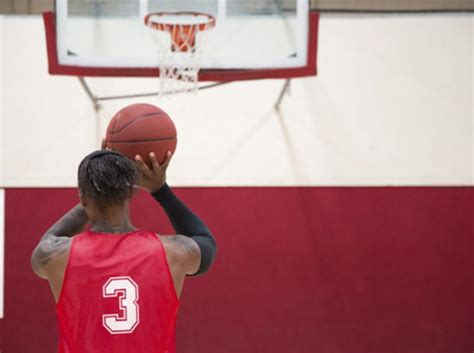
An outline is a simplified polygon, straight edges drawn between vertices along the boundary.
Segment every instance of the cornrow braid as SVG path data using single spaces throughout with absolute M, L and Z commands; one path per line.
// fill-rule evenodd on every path
M 121 154 L 117 152 L 109 150 L 100 150 L 92 153 L 85 157 L 81 162 L 78 169 L 78 184 L 81 195 L 86 196 L 92 199 L 101 210 L 113 205 L 119 205 L 131 198 L 134 185 L 137 183 L 138 173 L 134 163 Z

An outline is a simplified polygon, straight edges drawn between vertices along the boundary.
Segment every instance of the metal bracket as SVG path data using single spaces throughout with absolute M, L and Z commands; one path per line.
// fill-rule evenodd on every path
M 93 94 L 92 91 L 87 83 L 84 78 L 79 76 L 78 79 L 80 83 L 93 105 L 94 110 L 97 112 L 101 109 L 100 101 L 120 99 L 134 98 L 145 97 L 157 96 L 159 92 L 153 92 L 134 94 L 126 95 L 106 96 L 100 97 Z M 286 93 L 289 96 L 291 87 L 291 79 L 286 79 L 277 99 L 274 105 L 274 109 L 277 111 L 280 111 L 281 104 Z M 203 90 L 227 84 L 233 82 L 231 81 L 229 82 L 221 82 L 200 86 L 197 90 Z M 175 92 L 168 92 L 169 95 Z
M 286 79 L 275 104 L 274 103 L 274 108 L 276 111 L 280 111 L 280 107 L 285 94 L 289 95 L 291 87 L 290 88 L 291 80 L 292 79 Z
M 78 77 L 78 79 L 81 85 L 92 102 L 94 109 L 96 112 L 100 110 L 101 107 L 99 103 L 98 104 L 99 98 L 95 96 L 94 96 L 87 83 L 83 77 Z
M 91 101 L 96 112 L 101 109 L 100 101 L 120 99 L 135 98 L 143 97 L 158 96 L 159 92 L 154 92 L 144 93 L 125 95 L 107 96 L 99 97 L 94 95 L 91 90 L 89 86 L 83 77 L 78 77 L 80 83 L 87 95 Z M 231 83 L 232 81 L 227 82 L 221 82 L 200 86 L 197 90 L 203 90 Z M 172 94 L 178 92 L 167 92 L 167 94 Z

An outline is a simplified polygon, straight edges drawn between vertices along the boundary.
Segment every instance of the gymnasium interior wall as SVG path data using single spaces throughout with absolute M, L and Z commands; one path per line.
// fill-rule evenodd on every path
M 188 278 L 184 288 L 177 331 L 177 352 L 216 353 L 264 352 L 343 353 L 454 353 L 469 352 L 474 345 L 474 336 L 472 331 L 473 305 L 472 209 L 474 193 L 472 188 L 447 187 L 443 188 L 319 187 L 232 187 L 177 188 L 176 193 L 206 221 L 218 240 L 218 257 L 212 270 L 203 277 Z M 41 233 L 77 201 L 77 191 L 73 189 L 49 188 L 15 188 L 6 190 L 5 315 L 0 321 L 0 345 L 5 352 L 50 353 L 57 345 L 54 303 L 46 282 L 36 277 L 30 269 L 29 255 Z M 172 229 L 164 214 L 148 195 L 141 193 L 132 202 L 132 218 L 137 226 L 167 235 Z
M 320 23 L 318 76 L 292 81 L 290 96 L 285 97 L 279 115 L 272 108 L 283 84 L 282 80 L 239 82 L 201 92 L 194 96 L 183 96 L 159 102 L 154 98 L 105 102 L 98 115 L 75 77 L 48 76 L 43 24 L 40 17 L 4 17 L 2 21 L 2 101 L 1 112 L 3 127 L 1 156 L 4 175 L 0 184 L 7 187 L 42 186 L 75 186 L 76 167 L 84 155 L 100 145 L 100 139 L 111 116 L 124 105 L 138 101 L 146 101 L 161 105 L 173 117 L 178 129 L 178 149 L 169 172 L 171 183 L 178 186 L 279 185 L 462 185 L 472 184 L 473 38 L 473 16 L 469 14 L 430 15 L 330 15 L 324 14 Z M 157 79 L 91 79 L 87 81 L 98 96 L 157 91 Z
M 473 315 L 473 139 L 473 15 L 449 15 L 321 16 L 318 77 L 292 81 L 291 95 L 284 99 L 279 115 L 272 108 L 283 82 L 274 80 L 236 83 L 188 97 L 178 97 L 158 103 L 153 99 L 141 100 L 159 104 L 174 118 L 179 134 L 178 149 L 169 171 L 169 181 L 180 197 L 207 222 L 218 240 L 219 252 L 215 266 L 205 277 L 188 279 L 183 293 L 177 340 L 178 352 L 195 352 L 416 353 L 423 352 L 446 353 L 470 352 L 474 346 Z M 42 23 L 39 17 L 6 17 L 0 20 L 0 85 L 1 187 L 5 188 L 5 265 L 4 318 L 0 320 L 0 351 L 11 353 L 46 353 L 56 350 L 56 334 L 53 300 L 46 283 L 33 275 L 29 262 L 30 253 L 42 233 L 78 200 L 74 182 L 77 165 L 84 155 L 97 147 L 109 119 L 121 106 L 138 100 L 105 103 L 97 115 L 76 78 L 48 76 Z M 168 220 L 149 196 L 141 192 L 132 202 L 132 217 L 137 226 L 164 234 L 173 232 Z M 154 79 L 89 79 L 95 93 L 105 95 L 156 90 Z

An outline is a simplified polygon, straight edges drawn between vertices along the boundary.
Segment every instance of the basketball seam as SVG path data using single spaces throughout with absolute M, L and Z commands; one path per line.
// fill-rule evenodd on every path
M 125 141 L 114 141 L 114 144 L 133 143 L 149 142 L 160 141 L 164 141 L 169 140 L 176 139 L 176 136 L 172 136 L 174 137 L 161 138 L 157 139 L 145 139 L 141 140 Z
M 149 113 L 136 118 L 134 120 L 130 121 L 119 129 L 118 131 L 111 131 L 111 135 L 113 135 L 119 133 L 129 126 L 140 120 L 142 120 L 152 116 L 159 115 L 166 115 L 165 113 L 159 112 L 152 112 L 154 113 Z M 114 124 L 114 128 L 115 128 L 116 120 L 115 120 Z

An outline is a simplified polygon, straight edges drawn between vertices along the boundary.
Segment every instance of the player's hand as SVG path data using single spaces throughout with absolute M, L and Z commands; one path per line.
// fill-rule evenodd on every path
M 152 151 L 149 155 L 152 165 L 152 169 L 146 164 L 140 155 L 135 156 L 136 165 L 140 175 L 139 178 L 139 187 L 140 187 L 149 192 L 153 192 L 157 191 L 165 184 L 166 180 L 166 170 L 170 162 L 171 158 L 171 152 L 168 150 L 165 161 L 160 165 L 154 153 Z

